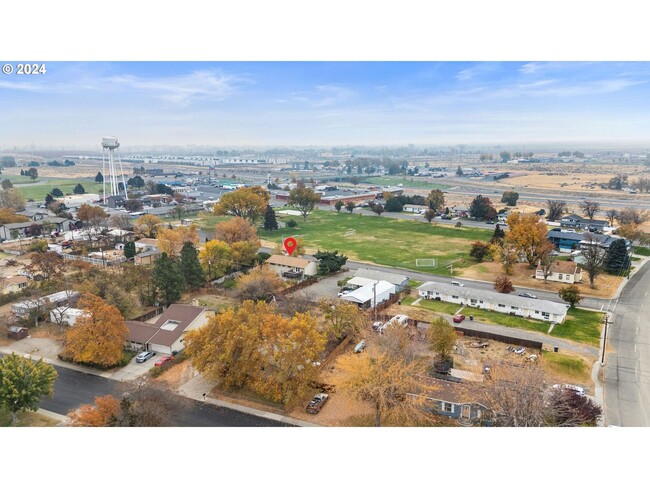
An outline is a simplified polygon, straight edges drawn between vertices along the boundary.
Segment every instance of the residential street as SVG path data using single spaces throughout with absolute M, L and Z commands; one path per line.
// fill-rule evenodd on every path
M 650 426 L 650 331 L 646 314 L 650 312 L 650 298 L 647 293 L 650 288 L 650 273 L 645 265 L 639 272 L 632 277 L 623 294 L 613 308 L 613 323 L 609 326 L 607 352 L 604 371 L 605 409 L 608 424 L 619 426 Z
M 45 398 L 41 401 L 40 408 L 63 415 L 85 403 L 93 403 L 95 397 L 114 393 L 119 382 L 96 375 L 85 373 L 62 367 L 54 366 L 59 374 L 55 384 L 55 392 L 52 398 Z M 248 414 L 227 408 L 188 399 L 190 407 L 174 419 L 174 426 L 205 427 L 288 427 L 289 425 L 269 419 Z

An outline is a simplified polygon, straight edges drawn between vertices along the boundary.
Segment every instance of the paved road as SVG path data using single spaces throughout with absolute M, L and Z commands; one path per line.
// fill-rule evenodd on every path
M 84 403 L 93 403 L 95 397 L 114 393 L 119 382 L 98 376 L 56 366 L 55 367 L 59 375 L 55 384 L 55 392 L 52 398 L 44 398 L 40 405 L 43 409 L 64 415 Z M 190 407 L 174 419 L 174 425 L 179 426 L 206 427 L 212 426 L 229 427 L 262 427 L 287 426 L 287 424 L 221 407 L 189 399 Z
M 648 266 L 644 266 L 639 272 L 632 276 L 621 297 L 613 308 L 613 322 L 609 329 L 609 334 L 604 377 L 605 383 L 605 406 L 606 420 L 609 425 L 626 426 L 650 426 L 650 327 L 646 316 L 650 311 L 650 297 L 647 293 L 650 289 L 650 272 Z

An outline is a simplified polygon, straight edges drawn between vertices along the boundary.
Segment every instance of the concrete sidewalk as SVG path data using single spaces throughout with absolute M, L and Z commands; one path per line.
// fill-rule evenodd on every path
M 197 372 L 194 372 L 194 376 L 188 381 L 178 388 L 177 392 L 183 396 L 196 400 L 203 401 L 218 406 L 227 408 L 245 413 L 296 426 L 303 427 L 324 427 L 320 425 L 292 418 L 287 416 L 261 410 L 215 399 L 206 395 L 215 387 L 214 382 L 207 380 Z

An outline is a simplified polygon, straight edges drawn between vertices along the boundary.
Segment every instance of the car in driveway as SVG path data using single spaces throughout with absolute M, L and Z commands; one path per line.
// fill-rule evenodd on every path
M 162 366 L 171 362 L 175 358 L 172 356 L 165 356 L 156 361 L 154 365 L 154 366 L 158 367 L 162 367 Z
M 519 296 L 522 297 L 534 299 L 537 299 L 537 296 L 526 292 L 522 292 L 524 293 L 520 293 Z
M 453 322 L 456 323 L 460 323 L 465 320 L 465 316 L 460 314 L 458 314 L 453 316 Z
M 152 357 L 155 356 L 155 352 L 149 351 L 143 351 L 136 356 L 136 362 L 139 363 L 143 363 Z
M 306 412 L 313 414 L 317 414 L 322 408 L 327 401 L 329 397 L 329 395 L 325 393 L 317 393 L 309 403 L 306 408 Z

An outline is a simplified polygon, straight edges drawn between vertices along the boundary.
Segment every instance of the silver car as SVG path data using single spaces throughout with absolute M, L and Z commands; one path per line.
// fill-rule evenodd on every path
M 139 363 L 143 363 L 152 357 L 155 356 L 155 352 L 149 351 L 143 351 L 136 356 L 136 362 Z

